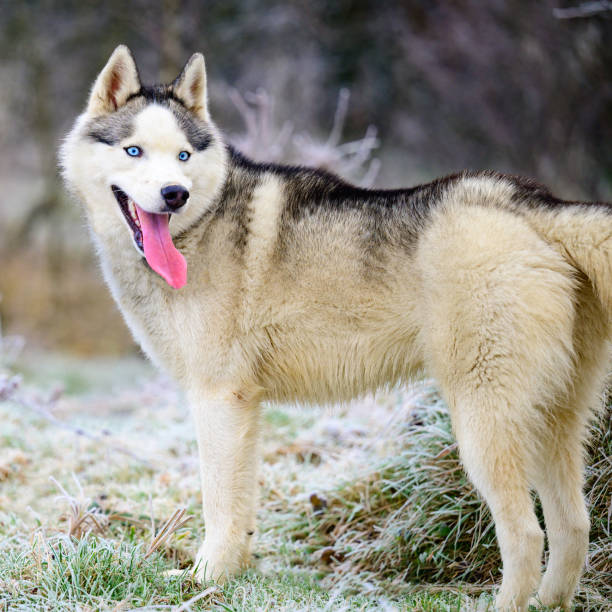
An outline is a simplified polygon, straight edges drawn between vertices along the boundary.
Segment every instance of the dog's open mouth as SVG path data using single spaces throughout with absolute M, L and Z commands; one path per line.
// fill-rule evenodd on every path
M 115 185 L 112 185 L 111 188 L 116 198 L 120 208 L 129 226 L 132 231 L 134 240 L 139 250 L 144 254 L 143 238 L 140 221 L 135 202 L 123 191 Z
M 130 197 L 116 185 L 112 185 L 111 188 L 122 212 L 132 233 L 135 244 L 144 255 L 150 267 L 161 276 L 172 287 L 176 289 L 183 287 L 186 283 L 186 273 L 187 267 L 185 259 L 173 244 L 169 229 L 170 214 L 162 213 L 152 213 L 144 210 Z

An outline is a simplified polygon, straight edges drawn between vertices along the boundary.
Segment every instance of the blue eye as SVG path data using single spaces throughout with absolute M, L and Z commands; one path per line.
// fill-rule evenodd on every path
M 143 151 L 140 147 L 136 146 L 130 146 L 125 148 L 126 153 L 130 156 L 134 157 L 138 157 L 142 156 Z
M 190 157 L 190 153 L 187 151 L 181 151 L 178 155 L 178 159 L 181 161 L 187 161 Z

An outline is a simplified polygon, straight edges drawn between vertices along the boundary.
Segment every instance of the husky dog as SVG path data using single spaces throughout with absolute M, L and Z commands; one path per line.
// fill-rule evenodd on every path
M 542 604 L 569 606 L 583 566 L 588 544 L 589 521 L 583 494 L 583 453 L 589 422 L 599 408 L 607 371 L 612 303 L 612 206 L 562 201 L 531 180 L 489 172 L 456 174 L 425 185 L 393 191 L 360 189 L 322 170 L 251 162 L 224 141 L 208 112 L 204 56 L 195 53 L 172 85 L 142 86 L 130 50 L 119 45 L 94 83 L 85 112 L 80 115 L 60 150 L 67 185 L 84 203 L 106 281 L 135 338 L 153 362 L 177 379 L 192 405 L 199 448 L 206 536 L 196 559 L 196 578 L 222 580 L 247 566 L 254 532 L 261 401 L 329 402 L 346 400 L 383 386 L 399 383 L 424 370 L 435 376 L 448 404 L 464 468 L 491 509 L 503 562 L 503 580 L 495 603 L 499 609 L 525 609 L 536 588 Z M 547 570 L 540 580 L 543 541 L 529 489 L 535 489 L 543 506 L 550 552 Z

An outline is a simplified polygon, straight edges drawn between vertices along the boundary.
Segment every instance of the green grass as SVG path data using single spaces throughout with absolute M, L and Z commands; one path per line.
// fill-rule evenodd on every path
M 81 371 L 79 387 L 51 404 L 52 414 L 64 427 L 15 402 L 0 402 L 0 604 L 9 609 L 121 610 L 144 606 L 149 609 L 282 610 L 492 610 L 492 589 L 500 577 L 500 562 L 490 517 L 461 470 L 444 406 L 428 382 L 334 409 L 270 406 L 265 413 L 261 506 L 253 569 L 222 587 L 196 586 L 187 572 L 203 535 L 196 448 L 191 418 L 180 395 L 139 362 L 115 363 L 110 376 L 105 362 L 57 361 L 46 355 L 37 371 L 37 357 L 27 358 L 27 397 L 47 398 L 53 376 L 63 385 Z M 611 431 L 609 418 L 599 430 L 592 457 L 587 491 L 593 520 L 589 565 L 578 594 L 579 609 L 603 609 L 611 599 L 611 548 L 609 528 Z M 180 505 L 191 519 L 147 557 L 152 536 Z M 87 518 L 78 530 L 72 527 L 79 518 Z
M 73 610 L 78 608 L 109 609 L 119 606 L 159 608 L 177 606 L 198 597 L 204 588 L 193 583 L 188 571 L 176 576 L 166 576 L 167 562 L 160 554 L 145 560 L 141 546 L 92 536 L 78 540 L 58 535 L 42 542 L 38 538 L 32 548 L 16 555 L 12 547 L 2 551 L 0 573 L 3 577 L 0 603 L 8 603 L 13 610 L 51 609 L 56 610 Z M 460 610 L 466 599 L 457 593 L 437 594 L 424 593 L 414 594 L 408 593 L 394 599 L 376 595 L 335 593 L 322 588 L 314 577 L 305 572 L 281 571 L 270 577 L 251 570 L 222 588 L 208 584 L 209 595 L 189 605 L 191 609 L 209 609 L 234 611 L 272 609 L 310 610 L 317 609 L 373 610 L 378 609 Z
M 114 602 L 125 602 L 133 606 L 143 606 L 181 603 L 185 598 L 198 592 L 197 587 L 183 577 L 168 577 L 163 574 L 167 564 L 159 555 L 144 561 L 141 546 L 94 537 L 77 539 L 62 535 L 56 535 L 48 539 L 36 538 L 34 546 L 18 555 L 12 554 L 3 555 L 2 573 L 6 600 L 10 602 L 11 607 L 27 609 L 36 606 L 57 609 L 74 609 L 77 605 L 100 609 Z

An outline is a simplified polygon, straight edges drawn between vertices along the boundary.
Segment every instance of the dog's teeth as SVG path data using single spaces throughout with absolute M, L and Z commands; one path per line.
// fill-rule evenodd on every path
M 128 202 L 128 205 L 129 211 L 134 220 L 137 220 L 138 218 L 136 211 L 135 205 L 134 201 L 130 199 Z

